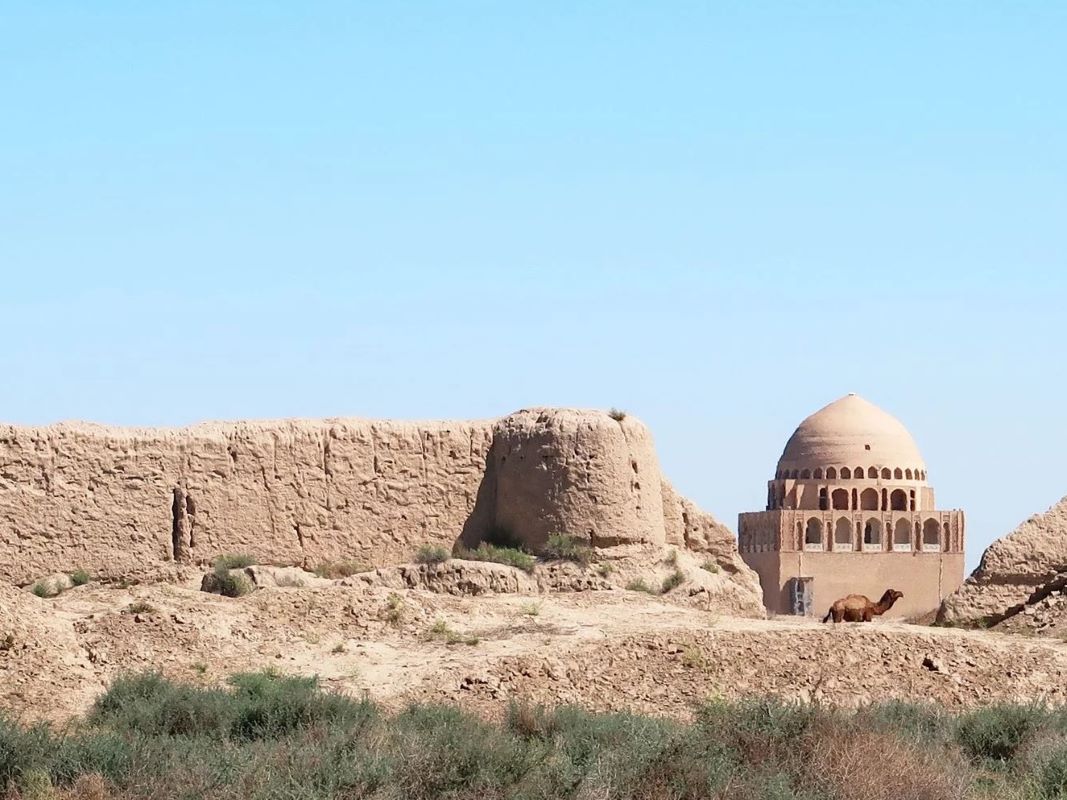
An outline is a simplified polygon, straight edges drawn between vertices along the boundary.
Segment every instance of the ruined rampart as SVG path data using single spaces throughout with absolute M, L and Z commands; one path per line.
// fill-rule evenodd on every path
M 673 545 L 709 553 L 731 573 L 752 577 L 739 559 L 731 532 L 678 495 L 663 481 L 649 431 L 635 418 L 614 419 L 603 412 L 535 408 L 494 421 L 410 423 L 345 419 L 203 424 L 181 429 L 125 429 L 78 423 L 36 428 L 0 426 L 0 577 L 21 584 L 48 572 L 84 569 L 101 576 L 131 575 L 168 562 L 208 563 L 220 553 L 247 552 L 266 562 L 312 565 L 340 559 L 376 566 L 405 561 L 423 544 L 474 544 L 492 530 L 507 530 L 536 551 L 553 532 L 579 536 L 600 547 L 628 544 Z

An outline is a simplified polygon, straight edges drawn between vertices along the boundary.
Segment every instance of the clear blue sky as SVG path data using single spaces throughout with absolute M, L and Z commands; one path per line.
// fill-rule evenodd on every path
M 803 416 L 853 390 L 899 416 L 917 437 L 942 504 L 969 512 L 971 566 L 989 541 L 1067 493 L 1064 358 L 1067 284 L 1067 4 L 1054 2 L 682 3 L 0 2 L 0 419 L 25 424 L 77 418 L 124 424 L 182 424 L 210 418 L 353 415 L 408 418 L 489 417 L 534 404 L 625 407 L 652 426 L 665 470 L 679 488 L 733 527 L 737 511 L 760 508 L 781 447 Z

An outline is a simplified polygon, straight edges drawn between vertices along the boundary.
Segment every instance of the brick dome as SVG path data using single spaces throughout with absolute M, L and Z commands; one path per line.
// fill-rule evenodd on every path
M 819 472 L 820 476 L 828 468 L 862 468 L 865 473 L 873 468 L 906 471 L 910 478 L 925 479 L 925 465 L 915 441 L 901 422 L 880 408 L 855 394 L 849 394 L 824 407 L 804 420 L 789 439 L 778 463 L 777 476 Z

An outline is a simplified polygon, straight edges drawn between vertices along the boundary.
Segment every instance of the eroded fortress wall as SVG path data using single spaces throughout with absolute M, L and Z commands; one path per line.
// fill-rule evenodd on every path
M 730 531 L 675 492 L 662 478 L 650 432 L 635 418 L 615 420 L 603 412 L 532 408 L 495 421 L 406 423 L 348 419 L 204 424 L 181 429 L 131 429 L 68 423 L 40 428 L 0 426 L 0 577 L 21 584 L 50 572 L 84 569 L 103 577 L 142 574 L 168 562 L 207 563 L 222 552 L 250 553 L 263 562 L 315 565 L 332 560 L 353 560 L 372 567 L 409 560 L 420 545 L 474 544 L 494 528 L 505 528 L 536 551 L 553 532 L 583 537 L 600 547 L 628 544 L 671 545 L 709 553 L 731 574 L 747 575 Z
M 315 564 L 340 558 L 372 564 L 408 559 L 417 545 L 435 542 L 450 547 L 470 513 L 483 476 L 493 423 L 402 423 L 355 420 L 324 420 L 200 425 L 180 430 L 140 430 L 81 425 L 0 429 L 0 576 L 22 582 L 49 571 L 82 568 L 99 575 L 123 575 L 145 570 L 146 565 L 173 560 L 207 561 L 224 552 L 247 552 L 266 562 Z

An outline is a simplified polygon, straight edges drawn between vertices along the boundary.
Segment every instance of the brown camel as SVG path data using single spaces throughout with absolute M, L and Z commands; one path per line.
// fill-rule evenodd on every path
M 867 596 L 856 594 L 852 594 L 835 601 L 822 621 L 827 622 L 832 618 L 834 623 L 845 622 L 871 622 L 874 616 L 880 616 L 887 612 L 897 600 L 903 597 L 903 593 L 894 589 L 888 589 L 877 603 L 873 603 Z

